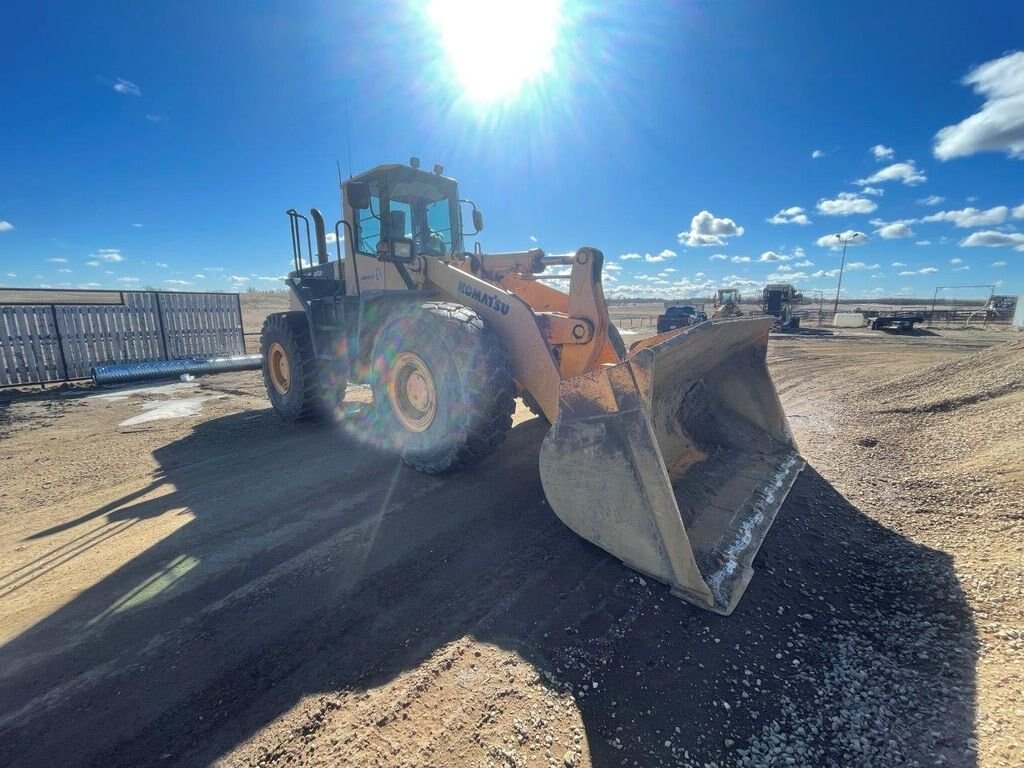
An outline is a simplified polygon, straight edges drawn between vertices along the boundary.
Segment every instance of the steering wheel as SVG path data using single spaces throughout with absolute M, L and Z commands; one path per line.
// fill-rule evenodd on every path
M 413 240 L 417 246 L 417 250 L 424 250 L 439 255 L 445 252 L 445 241 L 441 233 L 433 229 L 427 228 L 420 231 L 413 236 Z

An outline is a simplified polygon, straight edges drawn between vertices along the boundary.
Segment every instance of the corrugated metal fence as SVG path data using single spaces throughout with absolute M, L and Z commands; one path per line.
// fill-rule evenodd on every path
M 93 366 L 138 362 L 245 354 L 239 294 L 207 293 L 148 292 L 122 292 L 122 303 L 113 304 L 65 303 L 0 303 L 0 386 L 43 383 L 88 378 Z

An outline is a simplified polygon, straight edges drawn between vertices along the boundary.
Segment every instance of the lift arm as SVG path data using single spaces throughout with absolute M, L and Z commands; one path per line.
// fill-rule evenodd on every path
M 558 415 L 559 385 L 562 379 L 574 377 L 591 369 L 599 359 L 607 343 L 608 315 L 600 283 L 603 256 L 598 249 L 580 248 L 573 257 L 558 257 L 558 264 L 571 260 L 570 287 L 567 311 L 538 312 L 523 298 L 512 291 L 439 259 L 427 258 L 423 266 L 425 285 L 435 288 L 449 299 L 474 309 L 500 337 L 510 355 L 515 378 L 529 391 L 553 424 Z M 561 350 L 556 358 L 555 347 Z

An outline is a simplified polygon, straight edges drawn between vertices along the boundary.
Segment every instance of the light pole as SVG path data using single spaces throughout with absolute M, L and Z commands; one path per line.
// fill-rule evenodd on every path
M 847 245 L 849 242 L 859 237 L 862 238 L 867 237 L 859 232 L 854 232 L 848 237 L 844 237 L 838 233 L 834 235 L 836 239 L 843 243 L 843 247 L 841 265 L 833 311 L 834 315 L 838 312 L 838 308 L 843 272 L 845 264 L 845 256 Z

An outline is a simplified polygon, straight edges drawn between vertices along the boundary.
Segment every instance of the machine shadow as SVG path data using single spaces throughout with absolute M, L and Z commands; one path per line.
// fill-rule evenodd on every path
M 974 729 L 976 642 L 973 621 L 947 555 L 913 543 L 861 513 L 810 467 L 800 477 L 762 547 L 751 586 L 731 618 L 706 613 L 668 596 L 666 587 L 646 583 L 607 554 L 570 533 L 545 506 L 536 457 L 546 428 L 538 419 L 520 423 L 499 453 L 457 477 L 421 476 L 348 433 L 328 427 L 284 427 L 269 410 L 201 422 L 189 436 L 156 451 L 161 470 L 153 482 L 173 484 L 173 492 L 144 502 L 132 497 L 103 509 L 109 523 L 189 510 L 191 521 L 0 649 L 0 765 L 209 765 L 287 712 L 305 697 L 374 690 L 467 635 L 515 653 L 537 666 L 540 683 L 574 695 L 593 765 L 646 764 L 688 756 L 729 766 L 774 721 L 783 732 L 806 728 L 821 761 L 862 765 L 850 735 L 877 727 L 893 746 L 886 764 L 947 758 L 954 765 L 974 764 L 974 754 L 963 750 Z M 830 720 L 853 705 L 844 677 L 895 680 L 899 687 L 863 685 L 863 711 L 875 724 Z M 921 654 L 921 627 L 930 627 L 929 648 L 942 647 L 940 656 Z

